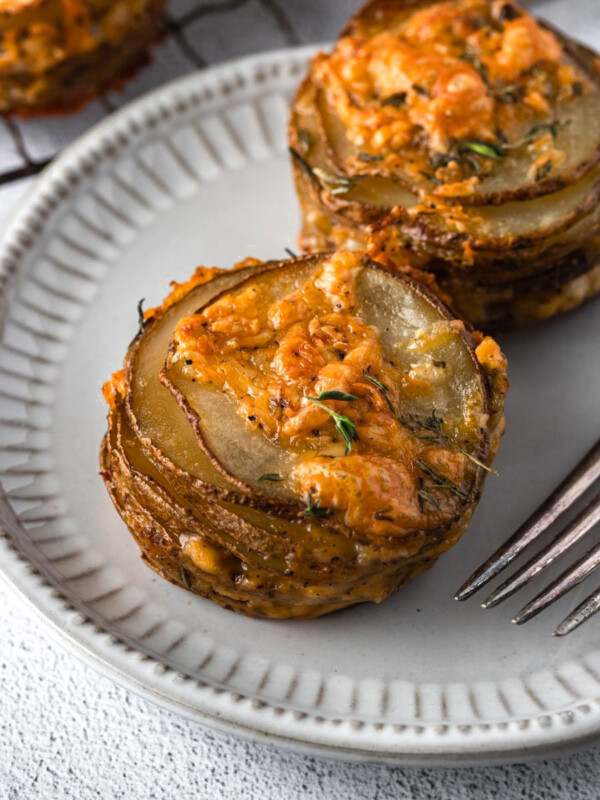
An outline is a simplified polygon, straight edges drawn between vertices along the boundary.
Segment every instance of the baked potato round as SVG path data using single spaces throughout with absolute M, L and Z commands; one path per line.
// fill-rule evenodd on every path
M 371 0 L 350 20 L 332 53 L 317 55 L 294 100 L 289 128 L 289 144 L 302 215 L 301 247 L 310 252 L 337 248 L 366 248 L 376 256 L 386 249 L 399 265 L 409 265 L 437 273 L 444 288 L 477 326 L 497 319 L 502 306 L 502 322 L 530 321 L 541 316 L 535 309 L 547 299 L 550 285 L 555 287 L 552 306 L 558 311 L 569 305 L 561 301 L 568 280 L 556 286 L 556 267 L 575 252 L 585 250 L 590 272 L 598 265 L 590 253 L 600 228 L 600 132 L 588 122 L 600 113 L 600 62 L 595 54 L 539 21 L 510 0 Z M 522 280 L 547 275 L 544 298 L 532 295 L 526 315 L 509 301 L 497 304 L 497 290 L 487 290 L 488 285 L 515 283 L 513 296 L 521 298 L 528 284 Z M 468 302 L 472 287 L 477 287 L 477 302 Z M 393 238 L 393 246 L 381 246 L 387 233 Z M 588 283 L 591 295 L 597 282 L 591 277 Z
M 35 114 L 71 110 L 123 80 L 145 61 L 151 44 L 161 36 L 163 29 L 161 13 L 167 0 L 3 0 L 0 4 L 0 113 Z
M 280 618 L 311 618 L 363 601 L 380 601 L 431 564 L 464 533 L 477 502 L 504 426 L 505 360 L 494 341 L 466 329 L 436 294 L 409 274 L 393 272 L 358 253 L 343 252 L 265 263 L 248 260 L 232 271 L 199 270 L 189 282 L 175 286 L 163 305 L 146 313 L 141 330 L 130 346 L 123 367 L 103 389 L 110 406 L 109 429 L 102 446 L 101 470 L 111 498 L 151 567 L 170 580 L 224 606 L 250 615 Z

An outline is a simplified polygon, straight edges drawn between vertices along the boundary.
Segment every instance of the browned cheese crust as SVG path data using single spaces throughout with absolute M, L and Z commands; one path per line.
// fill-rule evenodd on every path
M 458 310 L 477 326 L 523 324 L 571 310 L 597 293 L 598 237 L 600 230 L 600 135 L 588 122 L 600 112 L 600 60 L 596 54 L 538 20 L 512 0 L 371 0 L 348 22 L 332 54 L 318 54 L 295 97 L 289 127 L 290 152 L 302 216 L 301 247 L 311 253 L 339 248 L 366 249 L 370 256 L 394 269 L 415 268 L 434 274 Z M 571 267 L 574 258 L 587 268 L 574 277 Z

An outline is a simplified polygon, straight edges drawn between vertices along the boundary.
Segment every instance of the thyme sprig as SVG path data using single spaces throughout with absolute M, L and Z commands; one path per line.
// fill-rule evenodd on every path
M 397 92 L 382 99 L 381 104 L 383 106 L 401 107 L 405 105 L 407 98 L 407 92 Z
M 344 175 L 340 175 L 315 167 L 312 172 L 319 182 L 321 186 L 331 194 L 335 196 L 348 193 L 356 184 L 359 176 L 351 177 Z
M 539 123 L 535 125 L 520 139 L 512 143 L 505 141 L 500 141 L 493 143 L 476 140 L 472 141 L 461 140 L 456 143 L 460 154 L 463 155 L 469 152 L 491 160 L 499 160 L 506 157 L 512 151 L 517 150 L 535 141 L 541 134 L 550 133 L 554 139 L 557 137 L 559 129 L 561 123 L 557 120 L 549 123 Z
M 334 513 L 334 509 L 323 507 L 320 506 L 320 501 L 314 498 L 310 491 L 306 496 L 306 506 L 303 512 L 304 517 L 321 518 L 330 516 Z
M 260 483 L 269 482 L 280 482 L 284 479 L 277 473 L 267 473 L 260 476 L 259 481 Z
M 142 333 L 146 324 L 146 320 L 144 314 L 143 305 L 145 301 L 145 298 L 141 298 L 137 305 L 138 323 L 138 334 Z
M 380 162 L 384 160 L 383 156 L 379 155 L 372 154 L 364 152 L 360 152 L 357 157 L 361 162 L 366 163 L 373 163 Z
M 441 427 L 445 420 L 437 416 L 434 408 L 428 417 L 423 417 L 413 414 L 406 414 L 398 420 L 421 440 L 433 442 L 437 444 L 445 444 L 451 442 L 450 437 L 443 433 Z M 498 472 L 471 454 L 463 448 L 459 448 L 459 452 L 472 462 L 486 471 L 497 476 Z M 419 435 L 419 430 L 427 431 L 427 435 Z
M 290 155 L 295 163 L 305 172 L 312 182 L 316 181 L 312 168 L 301 154 L 294 148 L 290 146 L 289 151 Z
M 434 469 L 421 459 L 416 459 L 414 463 L 433 483 L 432 489 L 441 489 L 446 490 L 456 497 L 464 501 L 468 501 L 470 496 Z
M 307 399 L 326 412 L 332 417 L 337 431 L 345 444 L 345 448 L 344 455 L 348 455 L 352 449 L 352 443 L 359 440 L 359 436 L 354 422 L 344 415 L 340 414 L 325 404 L 323 400 L 333 400 L 350 402 L 359 399 L 354 395 L 335 390 L 331 390 L 322 393 L 317 397 L 307 396 Z
M 436 500 L 430 492 L 425 486 L 423 479 L 419 477 L 419 488 L 417 493 L 420 512 L 424 514 L 424 506 L 425 502 L 427 502 L 438 510 L 440 509 L 439 505 Z
M 389 397 L 390 391 L 388 387 L 376 378 L 367 372 L 363 371 L 363 375 L 365 379 L 379 390 L 386 402 L 392 414 L 396 415 L 396 410 Z
M 393 510 L 391 506 L 388 506 L 385 508 L 375 512 L 373 516 L 375 520 L 387 521 L 394 522 L 394 517 L 389 514 Z
M 428 417 L 421 417 L 418 415 L 408 413 L 399 418 L 400 423 L 406 427 L 421 440 L 434 442 L 439 444 L 449 442 L 449 437 L 441 431 L 441 427 L 444 421 L 443 419 L 437 416 L 434 408 Z M 427 432 L 427 436 L 418 435 L 420 430 Z

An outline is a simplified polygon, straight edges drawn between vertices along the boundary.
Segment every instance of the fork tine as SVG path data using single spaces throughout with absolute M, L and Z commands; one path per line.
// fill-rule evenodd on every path
M 553 633 L 554 636 L 565 636 L 574 630 L 590 618 L 600 610 L 600 587 L 587 598 L 557 626 Z
M 518 613 L 512 621 L 518 625 L 522 624 L 538 614 L 555 601 L 563 596 L 586 578 L 593 572 L 600 567 L 600 543 L 589 551 L 571 567 L 564 571 L 557 579 L 552 582 Z
M 538 554 L 532 557 L 523 567 L 491 593 L 482 605 L 485 609 L 494 607 L 509 597 L 562 555 L 588 532 L 600 519 L 600 493 L 584 509 L 570 525 L 556 536 L 551 543 Z
M 504 544 L 472 574 L 455 595 L 456 600 L 463 601 L 467 599 L 492 579 L 507 566 L 528 546 L 533 542 L 600 477 L 600 442 L 599 440 L 569 475 L 550 496 Z

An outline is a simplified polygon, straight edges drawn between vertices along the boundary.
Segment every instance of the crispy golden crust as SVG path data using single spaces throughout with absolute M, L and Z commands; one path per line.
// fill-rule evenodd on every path
M 150 45 L 162 35 L 163 27 L 161 15 L 166 0 L 119 0 L 115 2 L 101 0 L 85 3 L 80 0 L 33 0 L 27 3 L 14 4 L 0 12 L 0 112 L 26 115 L 72 111 L 93 97 L 117 85 L 128 77 L 147 60 Z

